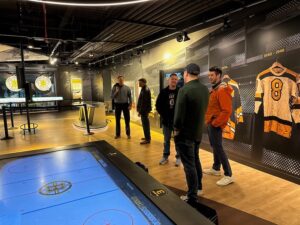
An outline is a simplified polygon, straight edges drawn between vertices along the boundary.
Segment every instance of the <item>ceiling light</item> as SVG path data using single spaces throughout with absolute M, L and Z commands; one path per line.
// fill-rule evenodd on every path
M 75 65 L 78 65 L 79 64 L 77 60 L 75 63 Z
M 35 47 L 32 45 L 28 45 L 29 50 L 30 49 L 33 49 Z
M 167 60 L 171 58 L 172 56 L 172 54 L 167 52 L 168 53 L 165 53 L 163 57 L 164 57 L 165 60 Z
M 90 7 L 100 7 L 115 6 L 119 6 L 126 5 L 135 4 L 152 1 L 154 0 L 136 0 L 126 1 L 111 3 L 85 3 L 71 2 L 61 1 L 43 0 L 24 0 L 26 1 L 38 3 L 49 4 L 56 5 L 71 6 Z
M 50 58 L 49 61 L 51 65 L 52 65 L 56 64 L 57 60 L 57 58 Z

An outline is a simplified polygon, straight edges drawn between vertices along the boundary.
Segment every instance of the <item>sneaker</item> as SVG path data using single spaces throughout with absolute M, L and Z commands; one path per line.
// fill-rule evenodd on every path
M 179 197 L 181 198 L 180 199 L 184 201 L 187 201 L 188 199 L 187 195 L 183 195 Z M 197 192 L 197 196 L 202 196 L 203 195 L 203 191 L 202 190 L 198 190 Z
M 175 164 L 176 167 L 179 167 L 181 164 L 181 159 L 179 158 L 177 158 Z
M 233 178 L 228 176 L 224 176 L 224 177 L 215 183 L 220 186 L 225 186 L 230 184 L 234 182 Z
M 204 174 L 217 176 L 221 176 L 221 172 L 216 170 L 212 168 L 208 168 L 210 169 L 204 169 L 203 172 Z
M 145 140 L 139 143 L 142 145 L 149 144 L 150 144 L 150 140 Z
M 187 195 L 183 195 L 179 197 L 181 198 L 180 199 L 184 201 L 187 201 L 188 199 Z
M 116 136 L 113 138 L 118 139 L 120 138 L 120 136 Z
M 159 161 L 159 165 L 163 165 L 167 163 L 168 163 L 169 160 L 167 160 L 169 159 L 164 157 Z

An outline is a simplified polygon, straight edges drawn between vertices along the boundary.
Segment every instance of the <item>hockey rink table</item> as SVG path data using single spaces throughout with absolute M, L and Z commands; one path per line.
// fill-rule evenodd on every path
M 0 156 L 0 225 L 134 225 L 167 225 L 171 224 L 194 225 L 209 225 L 213 224 L 201 214 L 184 202 L 177 196 L 114 148 L 104 141 L 100 141 L 77 145 L 67 146 L 58 148 L 10 154 Z

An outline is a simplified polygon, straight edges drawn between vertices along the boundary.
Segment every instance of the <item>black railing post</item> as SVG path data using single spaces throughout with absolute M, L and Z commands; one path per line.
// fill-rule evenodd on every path
M 9 103 L 10 108 L 10 112 L 11 126 L 9 129 L 15 129 L 14 124 L 13 112 L 12 107 L 12 103 Z
M 87 105 L 85 104 L 83 104 L 85 116 L 86 125 L 87 131 L 88 132 L 84 135 L 92 135 L 95 133 L 91 132 L 90 131 L 89 122 L 88 118 L 88 114 Z
M 0 140 L 6 140 L 11 139 L 14 137 L 10 137 L 8 133 L 7 119 L 6 114 L 6 107 L 4 106 L 2 106 L 3 117 L 4 127 L 5 137 Z

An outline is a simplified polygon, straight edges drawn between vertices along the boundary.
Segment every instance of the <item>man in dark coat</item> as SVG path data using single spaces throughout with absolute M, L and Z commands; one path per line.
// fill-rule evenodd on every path
M 142 142 L 139 143 L 141 144 L 148 144 L 151 142 L 150 127 L 149 117 L 148 116 L 152 109 L 151 102 L 151 94 L 150 89 L 146 86 L 147 82 L 146 79 L 142 78 L 140 79 L 139 80 L 139 87 L 141 87 L 140 95 L 139 96 L 137 106 L 137 110 L 138 114 L 141 118 L 144 134 L 144 138 L 142 138 Z
M 163 129 L 164 141 L 164 147 L 163 156 L 159 163 L 161 165 L 168 163 L 168 158 L 170 154 L 170 142 L 173 130 L 173 125 L 174 115 L 176 100 L 179 88 L 177 87 L 178 79 L 177 74 L 174 73 L 170 75 L 168 82 L 169 85 L 165 88 L 161 90 L 157 98 L 156 103 L 156 109 L 157 111 L 160 115 L 161 120 Z M 176 161 L 175 166 L 179 166 L 181 163 L 180 157 L 177 148 L 176 151 Z

